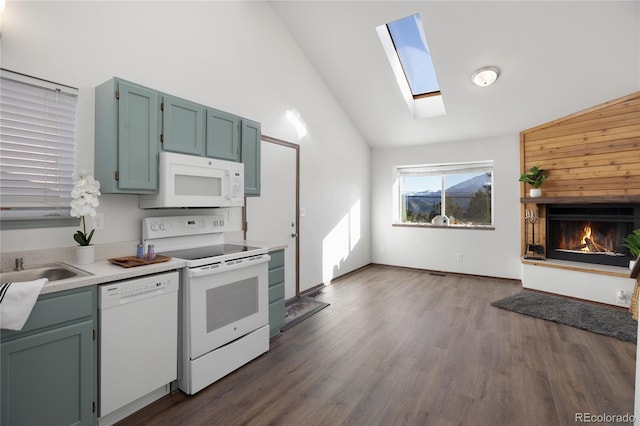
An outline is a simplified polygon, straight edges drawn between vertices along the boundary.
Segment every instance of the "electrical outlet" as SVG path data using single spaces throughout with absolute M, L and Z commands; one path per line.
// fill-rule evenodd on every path
M 97 213 L 93 220 L 94 229 L 100 231 L 105 229 L 105 220 L 104 213 Z
M 627 297 L 624 291 L 623 290 L 619 290 L 617 294 L 617 303 L 626 303 L 627 301 Z
M 463 254 L 461 253 L 457 253 L 456 255 L 456 259 L 458 262 L 462 262 L 463 260 Z

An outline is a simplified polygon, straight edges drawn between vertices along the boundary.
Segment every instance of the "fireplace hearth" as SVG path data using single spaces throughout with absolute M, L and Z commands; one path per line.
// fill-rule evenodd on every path
M 563 204 L 561 205 L 547 205 L 546 241 L 547 243 L 546 258 L 627 267 L 631 258 L 628 250 L 624 245 L 624 239 L 631 231 L 640 227 L 640 205 L 634 204 Z

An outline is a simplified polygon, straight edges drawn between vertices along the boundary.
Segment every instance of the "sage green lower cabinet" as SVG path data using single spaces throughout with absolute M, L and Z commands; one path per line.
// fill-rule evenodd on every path
M 252 120 L 242 119 L 241 132 L 241 161 L 245 167 L 245 196 L 259 196 L 261 188 L 261 124 Z
M 41 295 L 22 331 L 0 330 L 0 352 L 1 368 L 0 387 L 1 406 L 0 425 L 91 425 L 96 423 L 97 415 L 95 410 L 97 390 L 97 350 L 95 336 L 97 320 L 97 297 L 96 286 L 79 289 Z
M 279 334 L 285 318 L 285 303 L 284 298 L 285 292 L 284 288 L 285 282 L 285 271 L 284 250 L 278 250 L 270 253 L 271 258 L 268 265 L 269 273 L 269 277 L 268 281 L 269 285 L 269 312 L 270 338 Z

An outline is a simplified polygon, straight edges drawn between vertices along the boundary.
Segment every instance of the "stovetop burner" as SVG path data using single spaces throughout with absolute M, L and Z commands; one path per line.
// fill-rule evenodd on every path
M 188 260 L 195 260 L 213 258 L 220 256 L 256 250 L 259 250 L 259 247 L 255 247 L 235 244 L 221 244 L 217 245 L 196 248 L 186 249 L 164 252 L 160 253 L 163 255 Z

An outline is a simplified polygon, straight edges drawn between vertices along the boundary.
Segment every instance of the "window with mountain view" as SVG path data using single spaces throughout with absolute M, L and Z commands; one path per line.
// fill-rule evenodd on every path
M 448 226 L 477 227 L 493 226 L 492 202 L 493 162 L 489 162 L 398 167 L 396 187 L 397 206 L 395 222 L 402 224 L 448 224 Z

